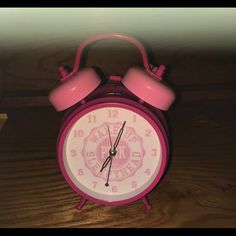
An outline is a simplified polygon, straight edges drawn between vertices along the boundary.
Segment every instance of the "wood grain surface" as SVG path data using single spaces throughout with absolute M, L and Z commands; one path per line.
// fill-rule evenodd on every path
M 236 178 L 235 169 L 236 165 L 235 112 L 232 108 L 236 106 L 236 100 L 230 102 L 220 100 L 216 102 L 210 101 L 202 103 L 192 102 L 181 104 L 169 113 L 169 120 L 172 130 L 173 150 L 172 161 L 167 174 L 158 187 L 150 193 L 149 198 L 153 205 L 153 209 L 147 213 L 144 209 L 143 204 L 139 201 L 127 206 L 118 206 L 114 207 L 98 205 L 88 202 L 80 213 L 74 208 L 80 198 L 67 184 L 60 173 L 57 162 L 55 144 L 61 117 L 51 107 L 21 108 L 7 108 L 9 119 L 0 136 L 0 187 L 1 191 L 0 204 L 0 227 L 7 227 L 236 227 Z
M 55 111 L 48 103 L 47 95 L 51 88 L 59 84 L 59 78 L 56 68 L 62 64 L 72 64 L 76 46 L 63 49 L 49 44 L 48 48 L 37 48 L 18 52 L 0 53 L 0 71 L 3 87 L 3 97 L 0 103 L 0 112 L 7 112 L 8 119 L 0 134 L 0 227 L 136 227 L 236 227 L 236 128 L 235 124 L 236 116 L 236 54 L 232 52 L 180 50 L 174 52 L 158 50 L 153 52 L 152 57 L 157 64 L 168 64 L 167 80 L 174 86 L 178 96 L 176 102 L 167 115 L 172 132 L 173 151 L 171 165 L 163 181 L 149 194 L 149 198 L 153 205 L 152 211 L 145 212 L 142 202 L 138 201 L 127 206 L 102 206 L 88 202 L 80 213 L 74 208 L 81 198 L 67 185 L 60 172 L 56 155 L 56 139 L 63 114 Z M 87 55 L 87 66 L 95 65 L 101 67 L 105 74 L 122 74 L 131 66 L 135 64 L 140 65 L 141 59 L 137 51 L 122 50 L 122 46 L 116 50 L 102 50 L 98 49 Z

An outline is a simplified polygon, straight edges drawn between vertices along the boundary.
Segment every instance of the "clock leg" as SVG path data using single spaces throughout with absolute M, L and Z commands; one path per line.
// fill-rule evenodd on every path
M 142 198 L 142 200 L 146 210 L 150 210 L 152 207 L 151 203 L 149 201 L 146 196 Z
M 81 210 L 85 204 L 87 200 L 86 198 L 81 197 L 79 204 L 76 205 L 76 209 L 79 210 Z

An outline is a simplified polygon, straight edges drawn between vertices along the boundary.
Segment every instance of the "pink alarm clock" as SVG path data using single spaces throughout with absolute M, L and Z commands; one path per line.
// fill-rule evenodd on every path
M 77 51 L 75 62 L 72 72 L 66 71 L 63 67 L 59 68 L 62 76 L 60 85 L 52 91 L 49 96 L 50 101 L 57 111 L 67 110 L 58 136 L 57 148 L 59 165 L 64 178 L 74 191 L 80 195 L 81 201 L 76 207 L 81 210 L 87 200 L 104 205 L 122 205 L 131 203 L 138 200 L 142 200 L 147 210 L 151 208 L 147 196 L 160 181 L 164 175 L 168 164 L 169 149 L 168 130 L 163 111 L 168 110 L 175 98 L 173 90 L 162 82 L 162 75 L 165 69 L 163 65 L 156 67 L 149 64 L 146 51 L 142 44 L 131 36 L 118 34 L 99 34 L 91 37 L 82 42 Z M 82 52 L 87 45 L 97 40 L 111 38 L 127 40 L 138 48 L 142 56 L 144 68 L 130 68 L 124 76 L 110 76 L 104 84 L 101 79 L 93 68 L 87 68 L 79 69 Z

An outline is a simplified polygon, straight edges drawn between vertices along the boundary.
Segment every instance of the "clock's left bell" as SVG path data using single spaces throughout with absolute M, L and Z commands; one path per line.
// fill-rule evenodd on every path
M 61 84 L 50 92 L 49 96 L 49 100 L 57 111 L 61 111 L 66 109 L 72 106 L 82 100 L 95 90 L 99 85 L 101 82 L 101 80 L 93 68 L 85 68 L 83 69 L 82 69 L 77 72 L 65 73 L 64 71 L 64 75 L 61 71 L 62 76 L 63 76 L 61 80 L 63 84 Z

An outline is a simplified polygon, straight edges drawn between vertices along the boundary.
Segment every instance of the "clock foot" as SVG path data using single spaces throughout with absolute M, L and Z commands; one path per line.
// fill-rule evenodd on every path
M 81 210 L 85 204 L 87 200 L 86 198 L 81 197 L 81 199 L 79 203 L 79 204 L 76 205 L 76 209 L 79 210 Z
M 151 210 L 152 206 L 148 199 L 146 198 L 148 197 L 143 197 L 142 200 L 146 210 Z

